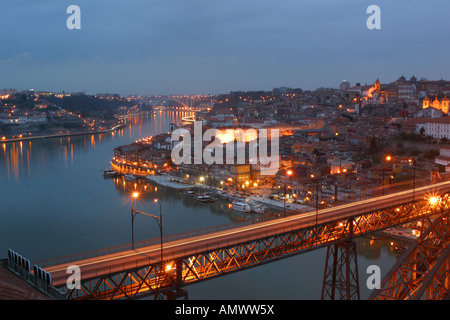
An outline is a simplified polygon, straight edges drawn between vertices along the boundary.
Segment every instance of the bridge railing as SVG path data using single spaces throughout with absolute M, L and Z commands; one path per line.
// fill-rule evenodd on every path
M 262 222 L 272 220 L 280 217 L 284 213 L 273 213 L 262 216 L 260 216 L 243 221 L 207 227 L 190 231 L 187 231 L 170 235 L 163 236 L 163 243 L 199 236 L 206 234 L 228 230 L 253 224 L 257 222 Z M 112 254 L 129 250 L 133 250 L 131 243 L 105 248 L 92 250 L 59 257 L 51 258 L 35 262 L 35 264 L 45 268 L 49 266 L 63 264 L 110 254 Z M 153 238 L 145 240 L 136 241 L 134 245 L 135 249 L 155 245 L 160 245 L 160 238 Z M 314 210 L 313 208 L 306 208 L 299 210 L 286 211 L 286 216 L 302 213 L 310 212 Z

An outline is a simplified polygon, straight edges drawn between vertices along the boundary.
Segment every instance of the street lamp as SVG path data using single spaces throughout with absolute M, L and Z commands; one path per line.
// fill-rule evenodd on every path
M 135 200 L 139 198 L 139 193 L 137 192 L 133 192 L 131 196 L 132 197 L 131 202 L 131 213 L 132 231 L 132 248 L 134 251 L 134 219 L 136 214 L 133 205 Z
M 411 159 L 408 159 L 408 162 L 413 165 L 413 204 L 415 201 L 415 182 L 416 178 L 415 165 L 416 167 L 415 159 L 411 158 L 413 159 L 409 158 Z
M 438 203 L 439 199 L 437 196 L 430 196 L 428 200 L 430 205 L 434 206 Z
M 313 182 L 315 182 L 316 186 L 316 193 L 315 197 L 316 203 L 315 205 L 316 209 L 316 226 L 318 223 L 318 206 L 319 192 L 319 188 L 318 179 L 316 178 L 315 180 L 314 175 L 315 174 L 311 174 L 310 176 Z
M 154 215 L 137 210 L 134 209 L 133 204 L 133 199 L 137 199 L 139 197 L 139 193 L 137 192 L 133 192 L 132 195 L 131 211 L 132 225 L 132 248 L 134 251 L 134 221 L 135 217 L 138 213 L 149 216 L 155 219 L 157 222 L 159 226 L 160 230 L 161 252 L 161 263 L 163 260 L 163 248 L 162 229 L 162 211 L 161 204 L 158 199 L 154 199 L 154 203 L 159 203 L 160 207 L 160 213 L 159 217 Z
M 382 193 L 384 196 L 385 192 L 384 186 L 385 178 L 385 163 L 391 161 L 392 159 L 393 158 L 389 155 L 387 155 L 383 160 L 382 178 Z
M 160 212 L 159 218 L 155 216 L 151 215 L 158 223 L 160 230 L 160 234 L 161 252 L 161 264 L 163 260 L 163 246 L 162 229 L 162 211 L 161 202 L 157 199 L 155 197 L 154 202 L 159 204 Z
M 292 170 L 287 170 L 285 175 L 284 192 L 283 202 L 284 206 L 283 205 L 284 211 L 284 217 L 286 214 L 286 196 L 287 192 L 286 187 L 286 180 L 287 176 L 291 176 L 293 174 Z

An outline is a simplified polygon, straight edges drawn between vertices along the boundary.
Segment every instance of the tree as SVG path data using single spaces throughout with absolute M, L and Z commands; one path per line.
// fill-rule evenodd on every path
M 377 152 L 379 148 L 379 147 L 378 143 L 377 138 L 373 137 L 372 138 L 370 142 L 370 144 L 368 148 L 368 152 L 369 154 L 373 154 Z
M 427 159 L 432 160 L 440 154 L 440 152 L 439 151 L 434 149 L 429 149 L 431 150 L 427 150 L 424 154 L 424 157 Z
M 425 134 L 425 128 L 423 127 L 421 127 L 419 131 L 420 136 L 424 136 Z

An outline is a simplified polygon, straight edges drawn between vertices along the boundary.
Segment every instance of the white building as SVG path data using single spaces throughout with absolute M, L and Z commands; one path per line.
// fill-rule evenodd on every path
M 450 147 L 443 147 L 441 148 L 440 149 L 440 155 L 435 158 L 435 163 L 441 166 L 445 167 L 445 171 L 448 172 L 450 171 Z
M 444 116 L 444 112 L 438 109 L 433 107 L 428 107 L 430 108 L 422 109 L 418 110 L 414 115 L 414 117 L 419 118 L 439 118 Z
M 445 138 L 450 139 L 450 117 L 444 117 L 440 118 L 437 118 L 427 119 L 425 123 L 425 134 L 433 137 L 438 139 Z
M 410 99 L 415 97 L 416 95 L 416 86 L 413 84 L 403 84 L 398 86 L 398 98 L 402 100 L 405 99 Z

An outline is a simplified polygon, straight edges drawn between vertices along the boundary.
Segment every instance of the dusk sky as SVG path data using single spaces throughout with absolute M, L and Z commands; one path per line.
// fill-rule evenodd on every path
M 373 83 L 378 77 L 382 83 L 394 82 L 399 76 L 450 80 L 450 2 L 446 0 L 421 1 L 391 0 L 302 0 L 130 0 L 126 1 L 106 0 L 20 0 L 1 2 L 0 36 L 0 89 L 7 88 L 74 92 L 154 95 L 161 94 L 212 94 L 243 90 L 269 90 L 283 86 L 306 89 L 321 87 L 338 87 L 344 78 L 352 83 Z M 81 7 L 81 30 L 70 30 L 66 27 L 67 7 L 72 4 Z M 366 27 L 367 9 L 371 4 L 381 7 L 381 30 L 370 30 Z

